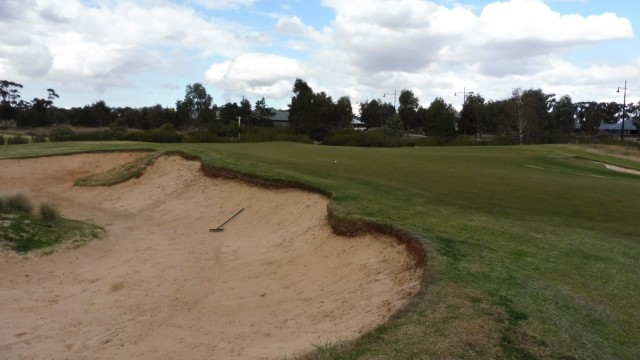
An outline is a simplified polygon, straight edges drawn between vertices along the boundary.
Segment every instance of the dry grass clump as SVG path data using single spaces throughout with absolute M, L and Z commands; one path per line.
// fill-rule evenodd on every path
M 0 214 L 7 212 L 8 212 L 9 209 L 7 197 L 3 194 L 0 194 Z
M 24 191 L 12 194 L 0 194 L 0 213 L 7 213 L 12 210 L 19 211 L 31 214 L 34 210 L 34 206 L 29 196 Z M 60 218 L 60 211 L 55 205 L 47 201 L 40 203 L 39 210 L 39 214 L 42 219 L 50 223 Z
M 7 195 L 2 195 L 3 201 L 5 203 L 4 208 L 9 209 L 13 209 L 23 211 L 29 213 L 33 212 L 33 205 L 31 200 L 27 194 L 23 192 Z
M 55 221 L 59 219 L 60 217 L 60 212 L 57 207 L 53 204 L 49 202 L 43 202 L 42 204 L 41 202 L 39 209 L 40 217 L 44 220 L 50 223 Z

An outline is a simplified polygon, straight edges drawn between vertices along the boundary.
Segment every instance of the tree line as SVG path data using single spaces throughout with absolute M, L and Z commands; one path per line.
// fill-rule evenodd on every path
M 557 97 L 540 89 L 523 89 L 515 88 L 508 99 L 487 101 L 480 93 L 464 93 L 462 109 L 458 111 L 440 97 L 434 99 L 427 107 L 423 107 L 413 91 L 405 89 L 398 94 L 398 106 L 377 98 L 359 103 L 358 112 L 367 129 L 382 131 L 390 135 L 419 134 L 449 142 L 460 136 L 483 140 L 488 137 L 500 139 L 499 143 L 549 143 L 567 141 L 574 133 L 577 122 L 586 135 L 596 135 L 601 124 L 620 122 L 624 114 L 639 126 L 640 104 L 629 103 L 624 110 L 622 104 L 592 101 L 573 103 L 569 95 Z M 160 105 L 138 108 L 111 108 L 102 100 L 86 106 L 67 109 L 55 107 L 54 103 L 60 96 L 52 89 L 46 89 L 46 97 L 26 101 L 21 98 L 22 85 L 8 80 L 0 80 L 0 120 L 14 120 L 19 127 L 45 127 L 58 124 L 86 127 L 113 127 L 146 130 L 157 129 L 166 124 L 183 131 L 214 131 L 236 135 L 241 127 L 254 128 L 272 127 L 274 112 L 262 97 L 253 104 L 246 99 L 218 106 L 202 84 L 198 83 L 187 85 L 184 98 L 176 101 L 175 108 L 166 108 Z M 349 97 L 344 96 L 334 100 L 324 92 L 315 92 L 303 79 L 296 79 L 292 88 L 292 96 L 288 111 L 290 129 L 318 141 L 324 141 L 333 134 L 351 130 L 354 111 Z
M 574 103 L 568 94 L 557 98 L 555 94 L 546 93 L 540 89 L 523 90 L 517 87 L 508 99 L 487 101 L 481 94 L 474 93 L 464 96 L 462 109 L 458 112 L 451 104 L 447 104 L 442 98 L 436 98 L 425 108 L 419 105 L 419 100 L 411 90 L 403 90 L 398 97 L 399 106 L 396 113 L 393 105 L 376 100 L 364 102 L 360 106 L 361 117 L 368 128 L 385 127 L 400 129 L 406 132 L 421 132 L 426 135 L 452 139 L 460 135 L 479 137 L 489 135 L 499 137 L 514 143 L 541 143 L 566 141 L 575 131 L 576 123 L 580 124 L 581 131 L 588 135 L 597 135 L 600 124 L 621 122 L 624 113 L 627 119 L 633 118 L 638 127 L 640 111 L 639 104 L 628 103 L 624 112 L 622 104 L 592 101 Z M 400 123 L 393 116 L 399 117 Z
M 204 130 L 219 127 L 245 125 L 243 126 L 266 127 L 272 126 L 270 119 L 274 112 L 268 107 L 264 98 L 258 99 L 253 106 L 245 97 L 238 103 L 228 103 L 222 106 L 217 106 L 202 84 L 196 83 L 187 85 L 184 98 L 177 101 L 175 108 L 167 108 L 160 105 L 139 108 L 123 107 L 109 107 L 102 99 L 92 104 L 68 109 L 56 107 L 53 102 L 60 97 L 53 89 L 47 89 L 48 97 L 43 99 L 35 98 L 29 101 L 22 99 L 20 93 L 23 85 L 7 80 L 0 80 L 0 120 L 14 120 L 17 126 L 22 128 L 45 127 L 58 124 L 65 124 L 81 127 L 109 127 L 114 125 L 143 130 L 150 130 L 159 128 L 166 123 L 178 129 L 187 130 Z

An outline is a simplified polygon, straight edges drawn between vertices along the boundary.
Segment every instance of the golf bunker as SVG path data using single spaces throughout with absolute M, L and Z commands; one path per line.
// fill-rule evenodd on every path
M 240 182 L 206 177 L 199 171 L 200 163 L 175 156 L 159 158 L 140 178 L 109 187 L 77 188 L 72 183 L 79 177 L 102 172 L 137 159 L 141 153 L 106 153 L 24 159 L 0 160 L 0 192 L 27 191 L 36 204 L 47 199 L 57 205 L 64 217 L 95 223 L 106 228 L 106 235 L 76 249 L 57 248 L 52 254 L 20 256 L 5 251 L 0 257 L 0 358 L 275 359 L 312 351 L 314 346 L 355 338 L 385 321 L 419 290 L 422 272 L 404 246 L 393 238 L 371 234 L 348 238 L 335 235 L 327 222 L 327 197 L 294 189 L 266 189 Z M 210 232 L 241 209 L 245 209 L 225 225 L 222 231 Z

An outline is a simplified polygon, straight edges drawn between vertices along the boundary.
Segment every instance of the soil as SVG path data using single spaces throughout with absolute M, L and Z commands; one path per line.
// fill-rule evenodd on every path
M 176 157 L 161 157 L 142 177 L 111 187 L 81 188 L 72 186 L 76 178 L 105 171 L 136 159 L 140 153 L 110 153 L 0 161 L 0 192 L 28 191 L 35 203 L 47 200 L 57 205 L 64 217 L 96 223 L 106 228 L 106 236 L 76 249 L 59 248 L 50 255 L 19 255 L 5 251 L 0 258 L 0 359 L 110 359 L 114 358 L 161 359 L 271 359 L 289 357 L 313 350 L 315 346 L 357 337 L 384 322 L 420 289 L 422 270 L 415 267 L 413 259 L 395 239 L 374 234 L 348 238 L 334 235 L 327 221 L 327 199 L 320 195 L 292 189 L 268 190 L 236 181 L 207 178 L 199 171 L 200 163 Z M 244 211 L 224 226 L 223 232 L 209 232 L 244 207 Z

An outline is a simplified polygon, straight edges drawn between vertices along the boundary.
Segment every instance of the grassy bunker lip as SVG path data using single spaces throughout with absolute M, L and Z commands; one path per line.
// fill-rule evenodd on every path
M 330 225 L 335 233 L 342 236 L 351 237 L 368 233 L 377 233 L 394 237 L 396 240 L 405 245 L 407 251 L 414 259 L 416 267 L 423 268 L 425 264 L 425 251 L 421 241 L 418 237 L 409 232 L 391 224 L 383 224 L 356 217 L 345 218 L 338 215 L 329 206 L 328 211 L 328 220 Z M 334 194 L 326 190 L 303 183 L 271 178 L 266 178 L 213 165 L 207 164 L 203 161 L 201 157 L 180 151 L 170 151 L 162 155 L 175 155 L 180 156 L 188 160 L 195 160 L 199 161 L 201 165 L 200 169 L 204 176 L 238 180 L 265 188 L 293 188 L 316 193 L 323 195 L 331 200 Z
M 110 186 L 122 183 L 132 179 L 141 177 L 147 168 L 152 165 L 162 154 L 158 152 L 153 152 L 138 158 L 133 161 L 110 170 L 97 174 L 90 175 L 76 180 L 73 186 L 84 186 L 88 187 L 99 186 Z

